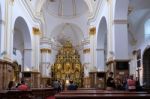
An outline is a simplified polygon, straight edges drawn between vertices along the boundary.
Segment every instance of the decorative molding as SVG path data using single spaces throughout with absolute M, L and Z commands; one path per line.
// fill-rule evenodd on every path
M 47 48 L 44 48 L 40 49 L 41 53 L 51 53 L 51 49 Z
M 12 60 L 9 55 L 5 54 L 3 57 L 4 60 L 10 62 L 12 62 Z
M 83 53 L 86 54 L 86 53 L 90 53 L 90 48 L 86 48 L 88 49 L 83 49 Z
M 98 0 L 98 4 L 95 11 L 89 16 L 88 20 L 88 24 L 92 22 L 97 21 L 95 20 L 99 17 L 96 16 L 98 16 L 100 12 L 102 12 L 103 9 L 105 4 L 107 1 L 105 0 Z
M 91 27 L 89 30 L 89 35 L 95 35 L 96 33 L 96 27 L 94 26 L 95 27 Z
M 119 19 L 117 20 L 113 20 L 113 24 L 128 24 L 128 20 L 123 20 Z
M 33 49 L 23 49 L 24 51 L 28 51 L 26 50 L 30 51 Z
M 28 0 L 19 0 L 19 3 L 23 6 L 25 7 L 22 7 L 23 9 L 26 8 L 25 11 L 26 9 L 29 15 L 33 21 L 38 23 L 41 24 L 42 24 L 42 20 L 38 17 L 34 15 L 34 11 L 32 9 L 30 5 L 29 7 Z
M 98 51 L 105 51 L 105 49 L 101 49 L 103 48 L 99 49 L 101 48 L 95 50 Z
M 33 34 L 36 35 L 41 35 L 42 34 L 39 28 L 33 27 L 32 30 L 33 30 Z

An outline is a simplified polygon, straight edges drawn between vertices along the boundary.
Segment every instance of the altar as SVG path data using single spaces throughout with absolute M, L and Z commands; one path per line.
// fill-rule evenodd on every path
M 51 70 L 52 72 L 52 79 L 55 80 L 60 80 L 64 82 L 66 83 L 64 84 L 68 84 L 71 79 L 74 83 L 75 83 L 80 87 L 82 86 L 82 82 L 84 73 L 82 72 L 84 72 L 83 67 L 81 64 L 80 59 L 80 57 L 77 51 L 73 48 L 72 44 L 68 41 L 66 41 L 62 48 L 58 51 L 58 53 L 56 57 L 56 60 L 54 64 L 51 69 L 53 70 Z

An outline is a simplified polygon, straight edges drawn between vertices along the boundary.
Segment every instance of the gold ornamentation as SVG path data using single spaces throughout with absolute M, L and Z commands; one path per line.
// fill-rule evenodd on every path
M 32 30 L 33 30 L 33 34 L 36 35 L 41 35 L 41 32 L 39 28 L 33 27 Z
M 84 54 L 89 53 L 90 53 L 90 48 L 86 48 L 88 49 L 84 49 L 83 52 Z
M 95 35 L 96 33 L 96 27 L 91 27 L 89 30 L 89 35 Z
M 79 85 L 77 86 L 81 87 L 82 83 L 81 80 L 82 82 L 83 68 L 81 68 L 81 65 L 80 58 L 77 52 L 73 47 L 71 43 L 68 41 L 67 40 L 64 44 L 64 45 L 59 51 L 57 57 L 56 55 L 56 60 L 54 64 L 54 66 L 52 66 L 52 75 L 53 73 L 52 77 L 53 79 L 57 79 L 61 80 L 60 79 L 66 82 L 68 80 L 72 80 L 77 84 Z
M 40 48 L 41 53 L 51 53 L 51 49 L 46 48 L 42 48 L 41 50 Z

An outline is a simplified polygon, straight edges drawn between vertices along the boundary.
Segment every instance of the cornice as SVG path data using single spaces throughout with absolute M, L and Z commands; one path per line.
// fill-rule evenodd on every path
M 117 20 L 113 20 L 113 24 L 128 24 L 128 20 L 118 19 L 119 20 L 115 19 Z
M 102 12 L 102 9 L 104 5 L 106 2 L 106 0 L 98 0 L 98 4 L 96 9 L 97 10 L 93 12 L 95 13 L 91 14 L 93 15 L 89 17 L 88 22 L 88 23 L 92 22 L 96 20 L 99 13 L 100 12 Z
M 29 6 L 29 3 L 28 5 L 27 0 L 17 0 L 21 3 L 20 4 L 24 6 L 28 13 L 31 17 L 33 21 L 38 23 L 41 24 L 42 22 L 42 20 L 34 15 L 34 13 L 32 9 L 31 10 L 31 6 Z

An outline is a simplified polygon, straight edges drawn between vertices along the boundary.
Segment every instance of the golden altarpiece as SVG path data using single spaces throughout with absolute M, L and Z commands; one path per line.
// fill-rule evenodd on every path
M 77 84 L 80 87 L 82 87 L 83 74 L 83 70 L 84 71 L 80 61 L 80 57 L 77 51 L 73 48 L 72 44 L 68 41 L 66 41 L 64 45 L 58 52 L 57 57 L 56 55 L 56 60 L 53 66 L 52 67 L 52 77 L 55 81 L 56 79 L 59 80 L 63 80 L 66 84 L 69 80 L 73 80 L 73 82 Z

